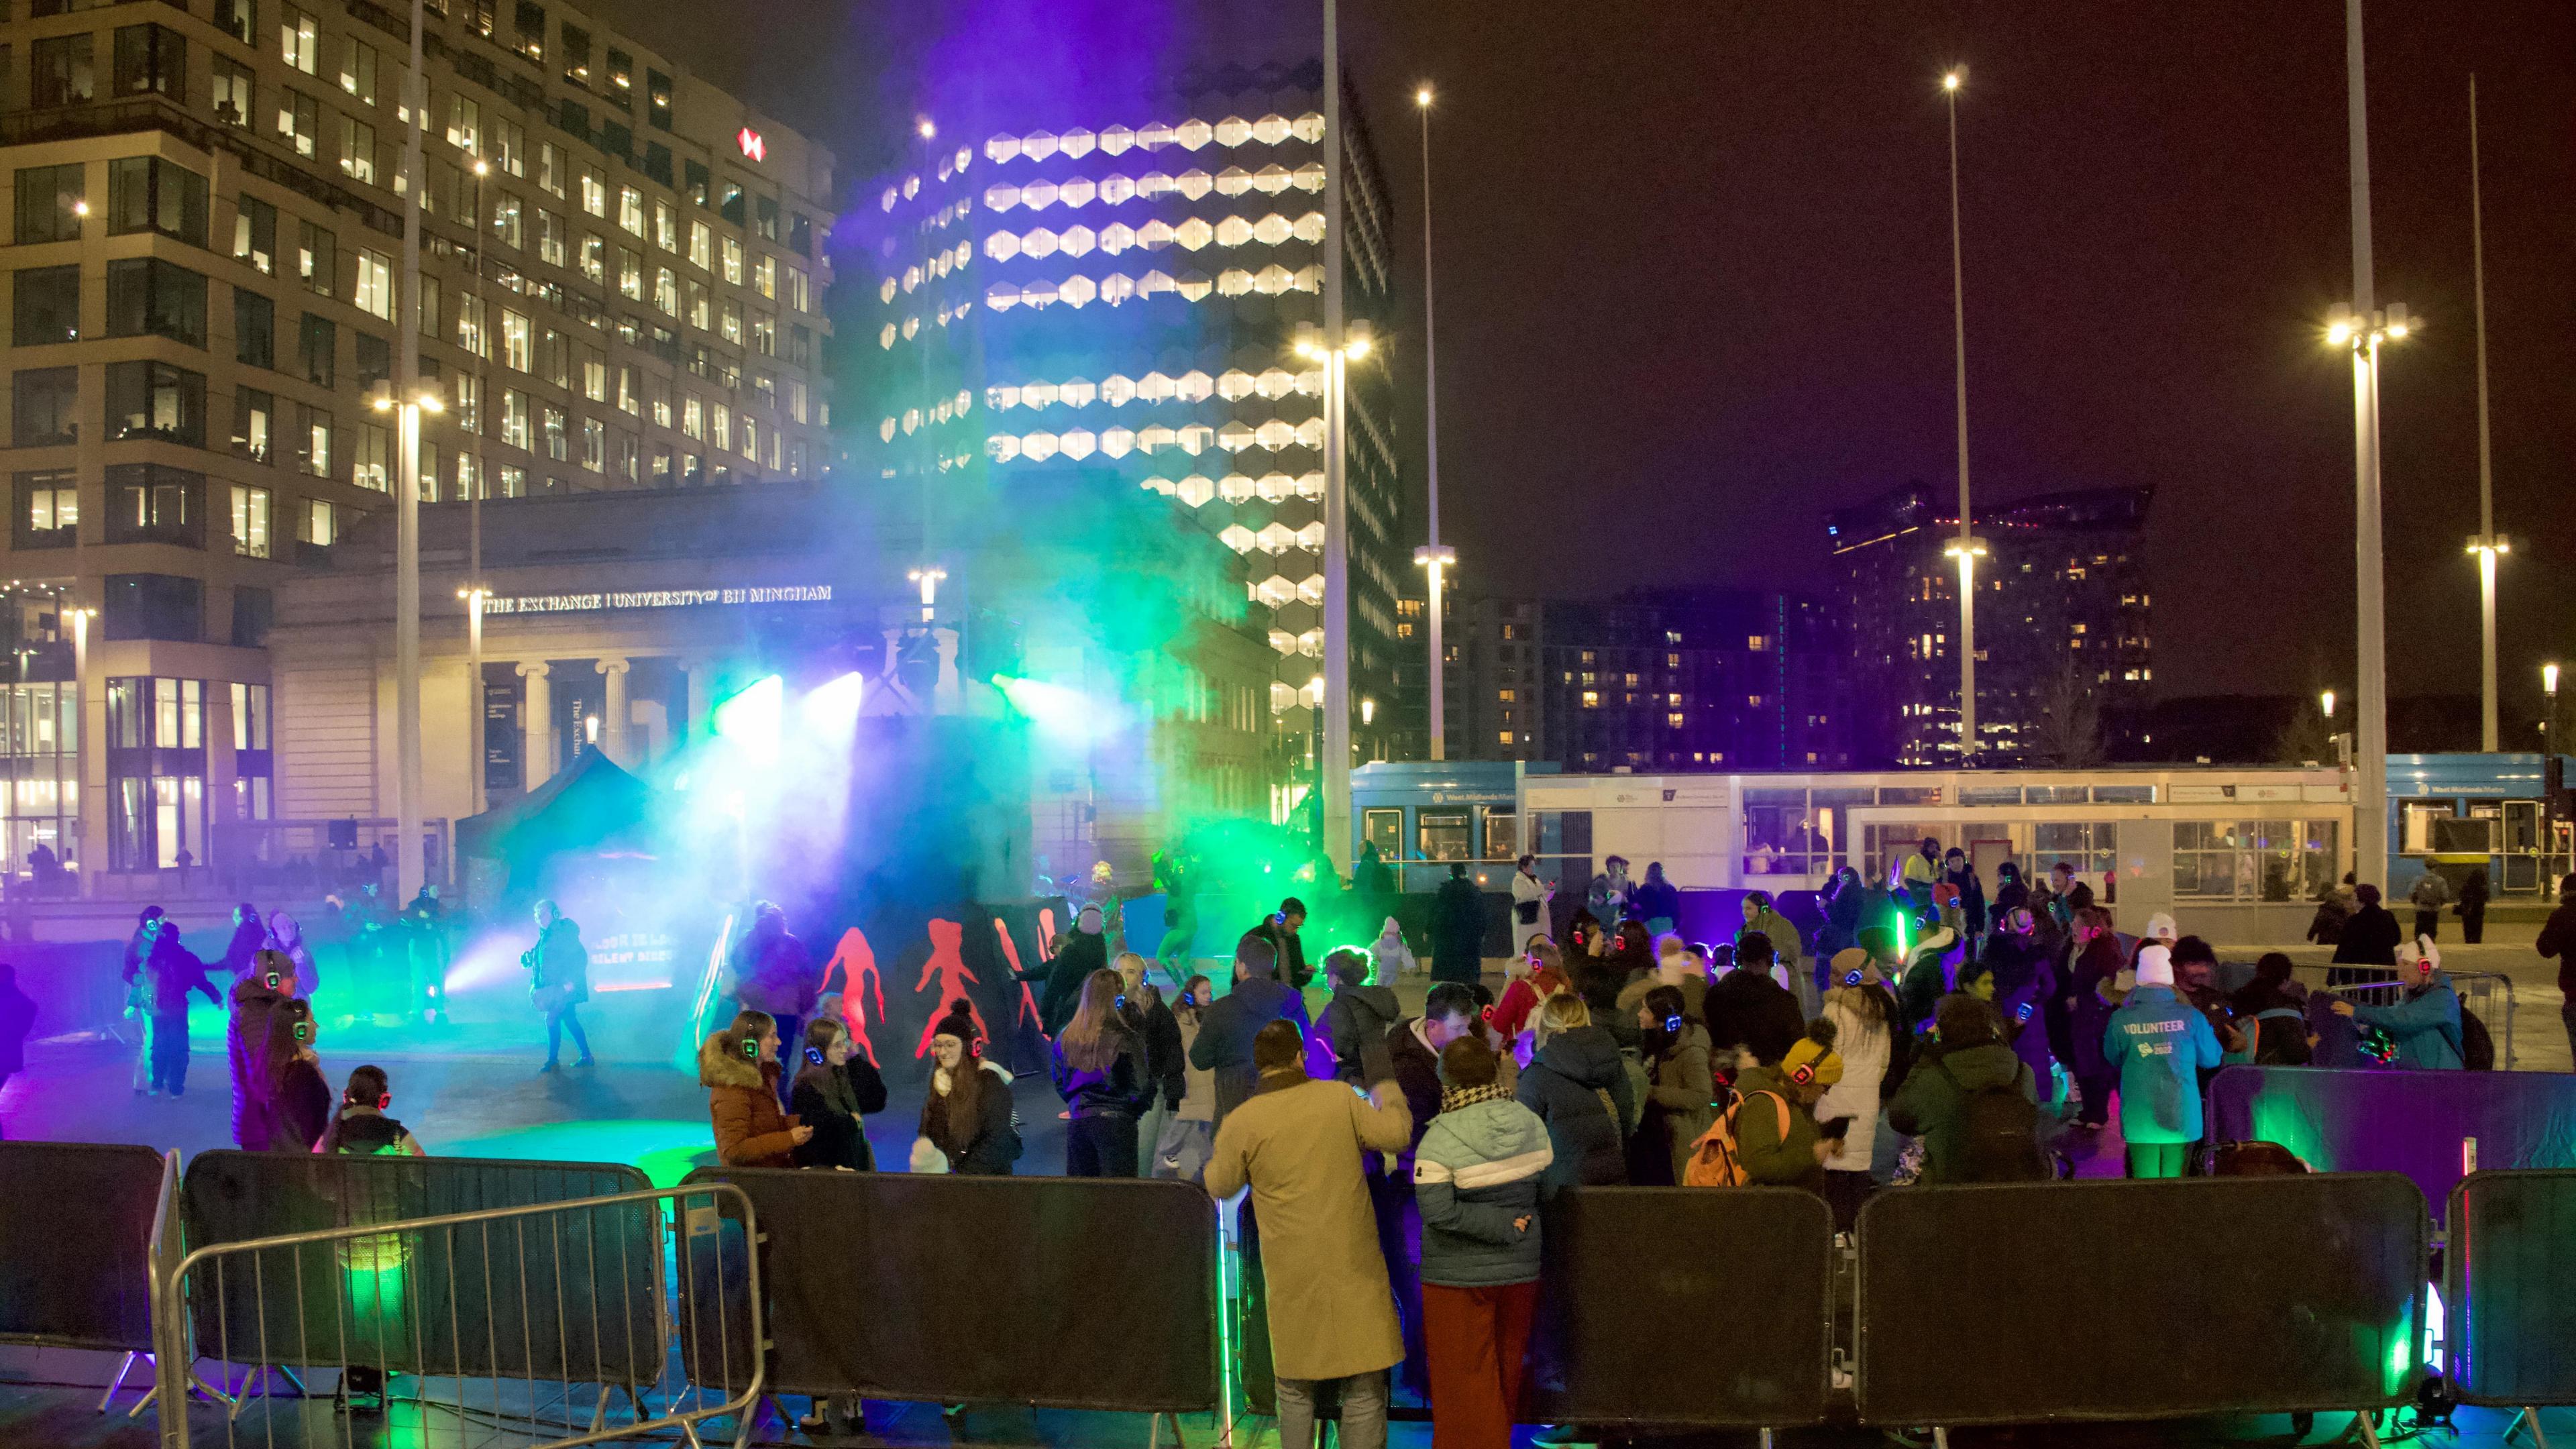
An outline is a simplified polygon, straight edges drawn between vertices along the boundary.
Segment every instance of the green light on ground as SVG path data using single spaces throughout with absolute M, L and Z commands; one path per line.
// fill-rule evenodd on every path
M 693 1167 L 715 1160 L 711 1129 L 707 1121 L 642 1119 L 537 1124 L 497 1134 L 443 1144 L 442 1155 L 491 1157 L 505 1160 L 622 1163 L 638 1167 L 656 1188 L 674 1187 Z

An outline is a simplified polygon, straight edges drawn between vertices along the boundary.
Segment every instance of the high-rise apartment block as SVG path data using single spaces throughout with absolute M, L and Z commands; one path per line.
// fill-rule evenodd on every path
M 2144 529 L 2153 489 L 2141 487 L 2062 492 L 1978 511 L 1973 524 L 1990 551 L 1977 565 L 1978 764 L 2089 764 L 2138 744 L 2152 683 Z M 1844 587 L 1863 764 L 1948 765 L 1958 762 L 1958 567 L 1944 552 L 1956 536 L 1957 516 L 1938 491 L 1918 482 L 1827 517 L 1829 545 Z
M 307 800 L 272 752 L 308 720 L 386 719 L 387 670 L 358 669 L 318 713 L 272 680 L 265 647 L 273 589 L 362 515 L 391 506 L 394 422 L 368 399 L 394 369 L 403 280 L 409 14 L 389 4 L 174 0 L 148 5 L 26 0 L 0 15 L 0 143 L 11 312 L 8 407 L 7 664 L 0 850 L 14 870 L 41 844 L 90 881 L 220 860 L 226 828 L 352 810 L 346 790 Z M 429 0 L 425 31 L 419 352 L 425 381 L 449 401 L 423 428 L 422 499 L 438 507 L 587 491 L 750 485 L 823 473 L 830 403 L 819 367 L 833 183 L 831 155 L 573 7 L 530 0 Z M 389 778 L 373 805 L 392 814 Z
M 1450 595 L 1446 616 L 1446 731 L 1449 758 L 1553 761 L 1568 773 L 1843 768 L 1853 763 L 1842 686 L 1843 645 L 1837 621 L 1820 603 L 1789 594 L 1743 589 L 1645 590 L 1600 603 Z
M 863 394 L 871 473 L 888 487 L 891 517 L 920 519 L 927 556 L 959 586 L 988 597 L 1010 583 L 976 542 L 1066 512 L 1064 499 L 1111 500 L 1105 515 L 1130 532 L 1093 544 L 1098 568 L 1159 554 L 1162 534 L 1193 539 L 1230 595 L 1208 611 L 1268 647 L 1251 724 L 1270 738 L 1267 799 L 1230 790 L 1214 806 L 1289 819 L 1307 791 L 1323 707 L 1349 710 L 1357 760 L 1420 747 L 1400 735 L 1399 657 L 1400 599 L 1418 589 L 1403 520 L 1401 453 L 1384 345 L 1393 304 L 1392 212 L 1356 95 L 1345 88 L 1342 137 L 1326 136 L 1318 63 L 1191 66 L 1151 90 L 1053 102 L 1041 112 L 924 117 L 913 163 L 857 199 L 858 229 L 873 231 L 874 336 L 852 341 L 875 360 Z M 1374 323 L 1378 349 L 1348 361 L 1347 430 L 1351 699 L 1323 700 L 1327 438 L 1325 361 L 1294 351 L 1300 325 L 1323 323 L 1327 260 L 1325 146 L 1342 146 L 1344 296 L 1351 323 Z M 1231 696 L 1231 677 L 1206 681 L 1216 696 Z

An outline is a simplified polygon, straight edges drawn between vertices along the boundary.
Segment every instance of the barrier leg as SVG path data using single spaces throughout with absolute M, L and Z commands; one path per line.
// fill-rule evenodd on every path
M 2375 1411 L 2363 1411 L 2355 1414 L 2352 1428 L 2365 1449 L 2381 1449 Z
M 107 1412 L 114 1394 L 122 1388 L 126 1378 L 139 1355 L 135 1352 L 129 1351 L 124 1354 L 117 1372 L 100 1401 L 96 1412 L 103 1415 Z
M 606 1407 L 612 1391 L 611 1386 L 604 1384 L 600 1386 L 588 1432 L 597 1433 L 604 1427 Z
M 1765 1426 L 1760 1431 L 1760 1449 L 1774 1449 L 1775 1437 L 1773 1428 Z
M 2517 1410 L 2516 1415 L 2503 1432 L 2500 1442 L 2509 1445 L 2517 1433 L 2528 1426 L 2537 1449 L 2549 1449 L 2539 1412 L 2536 1407 L 2527 1406 Z
M 1950 1449 L 1945 1427 L 1935 1426 L 1932 1431 L 1935 1449 Z

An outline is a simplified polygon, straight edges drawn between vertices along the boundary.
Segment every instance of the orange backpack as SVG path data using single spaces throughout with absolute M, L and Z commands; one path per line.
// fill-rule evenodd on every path
M 1685 1168 L 1683 1185 L 1724 1187 L 1749 1185 L 1750 1179 L 1739 1157 L 1738 1118 L 1747 1098 L 1741 1093 L 1731 1101 L 1712 1126 L 1695 1141 L 1691 1158 Z M 1785 1141 L 1791 1127 L 1789 1105 L 1780 1093 L 1765 1090 L 1750 1094 L 1773 1098 L 1780 1136 Z

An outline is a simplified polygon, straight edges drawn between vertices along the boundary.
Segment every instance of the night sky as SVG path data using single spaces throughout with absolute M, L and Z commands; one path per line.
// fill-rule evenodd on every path
M 2156 678 L 2163 696 L 2352 687 L 2352 468 L 2349 364 L 2320 345 L 2315 324 L 2350 288 L 2342 6 L 2330 0 L 1827 5 L 1591 0 L 1584 5 L 1344 0 L 1346 45 L 1393 189 L 1417 309 L 1421 176 L 1411 90 L 1432 80 L 1445 530 L 1473 590 L 1594 596 L 1632 585 L 1704 582 L 1831 590 L 1821 513 L 1911 479 L 1955 484 L 1942 69 L 1969 67 L 1961 108 L 1972 466 L 1979 498 L 1999 500 L 2077 486 L 2152 484 Z M 2481 92 L 2496 517 L 2515 542 L 2502 587 L 2508 747 L 2526 742 L 2543 657 L 2576 658 L 2576 507 L 2576 7 L 2559 0 L 2369 0 L 2371 136 L 2378 288 L 2428 321 L 2384 372 L 2391 661 L 2398 695 L 2477 688 L 2476 441 L 2466 85 L 2474 69 Z M 841 151 L 845 185 L 885 163 L 915 109 L 951 104 L 971 65 L 998 89 L 1043 85 L 1053 54 L 1131 71 L 1205 14 L 1184 4 L 1144 26 L 1114 16 L 1138 0 L 741 0 L 702 6 L 594 0 L 591 8 Z M 1419 440 L 1419 315 L 1391 338 Z M 1094 107 L 1026 125 L 1105 125 Z

